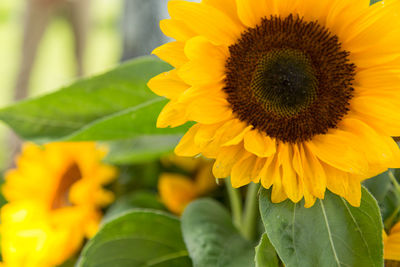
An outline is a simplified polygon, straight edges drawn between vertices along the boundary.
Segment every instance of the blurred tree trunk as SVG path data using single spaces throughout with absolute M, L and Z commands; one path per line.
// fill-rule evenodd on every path
M 153 49 L 164 43 L 168 40 L 162 33 L 159 28 L 159 20 L 166 18 L 166 6 L 167 0 L 125 0 L 124 5 L 124 12 L 122 20 L 123 44 L 123 50 L 122 61 L 133 58 L 138 56 L 147 55 L 151 53 Z
M 29 85 L 32 72 L 38 51 L 39 45 L 52 16 L 58 8 L 62 7 L 67 9 L 68 19 L 72 27 L 75 42 L 76 72 L 78 76 L 82 76 L 84 72 L 83 62 L 87 36 L 89 30 L 90 18 L 90 0 L 26 0 L 26 10 L 21 51 L 21 57 L 19 65 L 19 69 L 16 78 L 13 100 L 18 101 L 27 97 L 29 93 Z M 7 143 L 11 155 L 10 162 L 20 151 L 21 141 L 15 133 L 10 133 Z

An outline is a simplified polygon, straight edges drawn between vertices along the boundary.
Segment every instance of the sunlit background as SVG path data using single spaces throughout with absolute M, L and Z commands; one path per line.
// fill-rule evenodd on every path
M 156 34 L 155 41 L 151 44 L 141 44 L 154 47 L 165 40 L 159 37 L 160 33 L 155 33 L 154 27 L 158 27 L 158 22 L 160 18 L 166 17 L 166 8 L 167 0 L 144 0 L 153 5 L 159 6 L 158 17 L 153 14 L 147 14 L 151 26 L 146 22 L 148 29 L 142 29 L 143 25 L 125 25 L 129 23 L 137 23 L 139 17 L 144 15 L 143 11 L 137 10 L 139 16 L 135 17 L 135 9 L 131 14 L 126 12 L 126 5 L 128 1 L 133 5 L 140 7 L 140 0 L 105 0 L 92 0 L 90 12 L 91 16 L 90 30 L 87 36 L 87 49 L 84 58 L 84 64 L 85 76 L 95 75 L 111 68 L 127 57 L 124 53 L 124 29 L 132 29 L 137 35 L 147 31 Z M 68 84 L 76 78 L 76 62 L 74 52 L 74 36 L 69 22 L 63 10 L 59 8 L 53 14 L 42 39 L 37 53 L 29 84 L 29 96 L 36 96 L 50 92 Z M 0 0 L 0 108 L 12 103 L 14 89 L 21 58 L 22 41 L 27 1 L 56 1 L 54 0 Z M 0 169 L 4 170 L 9 163 L 11 155 L 5 144 L 8 139 L 7 127 L 0 123 Z M 134 16 L 127 20 L 126 15 Z

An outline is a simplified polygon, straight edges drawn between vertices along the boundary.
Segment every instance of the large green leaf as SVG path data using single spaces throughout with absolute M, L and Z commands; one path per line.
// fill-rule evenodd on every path
M 125 267 L 141 267 L 145 266 L 168 267 L 192 267 L 190 259 L 181 235 L 179 219 L 160 212 L 141 210 L 136 210 L 120 216 L 104 225 L 92 240 L 90 240 L 84 249 L 79 260 L 78 267 L 108 267 L 112 266 Z
M 107 222 L 120 215 L 121 214 L 136 208 L 142 208 L 160 210 L 166 210 L 164 205 L 160 202 L 157 194 L 149 191 L 136 191 L 132 193 L 123 196 L 119 198 L 110 206 L 102 219 L 103 223 Z
M 288 200 L 279 204 L 275 204 L 270 201 L 270 190 L 263 190 L 260 196 L 260 211 L 268 236 L 286 267 L 303 267 L 316 266 L 320 267 L 343 266 L 358 266 L 362 267 L 383 266 L 383 255 L 382 232 L 383 228 L 378 206 L 375 200 L 367 190 L 362 188 L 362 202 L 360 208 L 352 207 L 342 198 L 327 191 L 324 200 L 318 200 L 312 208 L 304 208 L 304 201 L 296 204 Z
M 256 267 L 277 267 L 279 266 L 277 257 L 276 252 L 274 248 L 270 242 L 267 235 L 263 233 L 261 240 L 259 244 L 256 248 L 256 255 L 255 257 Z
M 181 135 L 150 135 L 148 136 L 142 136 L 137 138 L 125 140 L 120 140 L 106 143 L 109 148 L 109 152 L 104 160 L 109 163 L 116 164 L 135 164 L 152 161 L 157 159 L 161 156 L 172 152 L 175 147 L 180 139 Z
M 254 247 L 242 237 L 232 223 L 231 217 L 224 207 L 214 200 L 208 199 L 203 199 L 191 203 L 185 210 L 182 216 L 182 228 L 184 239 L 195 267 L 250 267 L 255 266 L 254 259 Z
M 167 101 L 163 98 L 156 96 L 148 89 L 146 84 L 151 77 L 170 69 L 169 65 L 153 57 L 144 57 L 126 63 L 107 73 L 91 78 L 80 80 L 69 86 L 51 94 L 32 99 L 29 99 L 0 110 L 0 118 L 12 128 L 23 138 L 35 141 L 68 140 L 104 140 L 127 139 L 149 134 L 175 134 L 184 132 L 183 128 L 171 129 L 156 129 L 156 120 L 160 111 Z

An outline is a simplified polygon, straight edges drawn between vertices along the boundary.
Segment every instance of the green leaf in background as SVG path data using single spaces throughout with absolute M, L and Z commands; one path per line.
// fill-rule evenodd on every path
M 383 0 L 370 0 L 370 5 L 372 5 L 381 1 Z
M 160 202 L 157 194 L 152 192 L 146 191 L 135 191 L 135 192 L 125 195 L 117 199 L 108 209 L 103 218 L 103 224 L 109 221 L 123 213 L 136 208 L 142 208 L 160 210 L 166 210 L 165 206 Z
M 400 185 L 399 180 L 400 174 L 398 169 L 392 169 L 386 172 L 390 180 L 390 186 L 388 191 L 381 205 L 382 216 L 384 224 L 386 230 L 390 230 L 395 223 L 400 220 Z
M 83 251 L 77 267 L 108 267 L 112 266 L 125 267 L 141 267 L 145 266 L 166 267 L 192 267 L 190 259 L 181 235 L 179 219 L 160 212 L 141 210 L 136 210 L 125 214 L 105 224 L 96 235 L 88 242 Z
M 217 202 L 211 199 L 201 199 L 190 204 L 185 210 L 181 218 L 183 235 L 191 258 L 192 258 L 194 267 L 250 267 L 255 266 L 254 261 L 254 247 L 242 237 L 232 223 L 231 217 L 224 207 Z
M 327 191 L 324 200 L 317 200 L 314 206 L 310 208 L 304 208 L 304 200 L 296 204 L 288 200 L 279 204 L 275 204 L 270 201 L 270 190 L 262 190 L 260 197 L 260 210 L 263 222 L 268 236 L 286 267 L 305 267 L 316 266 L 320 267 L 343 266 L 377 267 L 383 266 L 383 251 L 382 232 L 383 228 L 378 206 L 376 201 L 368 191 L 363 188 L 361 206 L 357 208 L 351 206 L 342 198 Z
M 74 267 L 76 263 L 77 259 L 76 258 L 72 258 L 66 261 L 62 264 L 56 267 Z
M 104 161 L 108 163 L 121 165 L 124 164 L 137 164 L 147 162 L 158 159 L 162 156 L 172 152 L 175 147 L 178 143 L 182 135 L 156 135 L 152 136 L 144 136 L 133 139 L 115 141 L 106 143 L 109 148 L 109 152 L 104 160 Z
M 370 179 L 364 180 L 363 184 L 375 198 L 378 202 L 379 204 L 383 201 L 384 201 L 385 197 L 390 189 L 391 188 L 391 184 L 389 174 L 389 172 L 387 171 L 377 176 Z
M 259 244 L 256 248 L 256 254 L 255 259 L 256 263 L 256 267 L 278 267 L 279 265 L 277 256 L 274 248 L 270 242 L 267 235 L 263 233 L 261 240 Z
M 143 135 L 177 134 L 184 133 L 186 128 L 168 129 L 156 129 L 156 121 L 159 113 L 168 100 L 153 94 L 147 87 L 148 80 L 152 77 L 171 68 L 169 65 L 153 57 L 142 57 L 126 63 L 107 73 L 91 78 L 80 80 L 69 86 L 51 94 L 33 99 L 29 99 L 0 110 L 0 119 L 9 125 L 18 134 L 25 139 L 40 142 L 59 140 L 72 140 L 76 141 L 89 140 L 110 140 L 134 138 Z

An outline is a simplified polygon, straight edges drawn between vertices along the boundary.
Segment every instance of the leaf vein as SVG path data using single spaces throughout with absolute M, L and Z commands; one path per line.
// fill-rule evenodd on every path
M 329 224 L 325 209 L 324 205 L 321 199 L 319 199 L 321 206 L 320 204 L 324 218 L 325 224 L 327 228 L 328 232 L 329 239 L 334 256 L 336 262 L 339 267 L 341 266 L 340 261 L 337 255 L 335 247 L 333 241 L 332 235 Z

